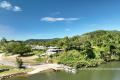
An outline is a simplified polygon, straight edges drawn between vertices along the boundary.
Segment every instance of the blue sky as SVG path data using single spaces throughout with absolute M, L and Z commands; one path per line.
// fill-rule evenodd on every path
M 0 38 L 3 37 L 5 37 L 10 40 L 14 39 L 17 40 L 36 39 L 45 39 L 62 37 L 69 36 L 80 35 L 84 33 L 92 31 L 101 29 L 108 30 L 120 30 L 120 0 L 0 0 Z

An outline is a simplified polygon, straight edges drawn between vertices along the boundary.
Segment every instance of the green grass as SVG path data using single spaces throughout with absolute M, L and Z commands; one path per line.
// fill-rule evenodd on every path
M 0 69 L 12 69 L 16 67 L 8 66 L 0 65 Z
M 0 72 L 0 75 L 7 75 L 19 73 L 32 71 L 32 69 L 18 69 L 14 68 L 16 69 L 11 69 L 8 71 Z
M 2 66 L 1 64 L 0 69 L 6 69 L 6 68 L 11 70 L 8 71 L 0 72 L 0 75 L 7 75 L 19 73 L 32 71 L 32 69 L 31 68 L 27 69 L 18 69 L 14 67 L 8 66 Z

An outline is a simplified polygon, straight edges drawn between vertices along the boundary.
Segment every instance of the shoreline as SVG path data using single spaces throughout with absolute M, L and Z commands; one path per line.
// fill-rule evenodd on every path
M 30 75 L 37 74 L 37 73 L 45 71 L 50 70 L 56 71 L 65 70 L 65 67 L 67 69 L 72 67 L 70 67 L 66 66 L 57 64 L 53 63 L 55 64 L 46 64 L 34 66 L 32 66 L 30 67 L 34 70 L 26 72 L 19 72 L 21 73 L 17 72 L 19 73 L 14 73 L 13 75 L 13 73 L 6 75 L 4 75 L 0 76 L 0 80 L 2 80 L 16 76 L 26 75 Z
M 24 72 L 13 73 L 4 75 L 5 74 L 1 75 L 0 76 L 0 80 L 2 80 L 16 76 L 27 75 L 31 75 L 44 71 L 52 69 L 53 70 L 57 71 L 58 70 L 62 70 L 64 68 L 61 68 L 61 66 L 57 64 L 45 64 L 41 65 L 31 66 L 29 67 L 34 70 L 26 72 L 22 71 Z M 29 69 L 29 68 L 28 67 L 28 69 Z
M 53 70 L 53 71 L 61 71 L 61 70 L 64 70 L 64 71 L 69 72 L 69 69 L 71 71 L 71 69 L 74 69 L 74 68 L 67 66 L 54 63 L 54 64 L 43 64 L 43 65 L 32 66 L 33 70 L 32 71 L 28 71 L 28 72 L 20 72 L 20 73 L 15 73 L 15 74 L 12 74 L 12 73 L 8 75 L 2 75 L 2 76 L 0 76 L 0 80 L 3 80 L 8 78 L 10 78 L 15 76 L 22 76 L 22 75 L 33 75 L 33 74 L 36 74 L 40 72 L 47 71 L 47 70 Z M 82 68 L 77 70 L 100 70 L 100 69 L 108 70 L 109 68 L 100 68 L 100 69 L 97 69 L 97 67 L 87 67 L 87 68 Z M 120 69 L 117 68 L 117 69 L 112 68 L 111 70 L 120 70 Z M 116 62 L 116 61 L 111 61 L 111 62 Z M 110 63 L 110 62 L 107 62 L 107 63 Z M 93 68 L 93 69 L 90 69 L 90 68 Z M 76 73 L 76 70 L 75 70 L 75 73 Z M 106 64 L 106 63 L 103 63 Z M 118 62 L 118 61 L 117 62 Z M 44 68 L 43 68 L 44 67 Z M 74 73 L 74 72 L 73 73 Z
M 20 72 L 22 73 L 17 73 L 13 74 L 5 75 L 0 76 L 0 80 L 4 80 L 15 76 L 20 76 L 28 74 L 24 72 Z
M 59 70 L 63 70 L 64 69 L 62 65 L 57 64 L 53 63 L 55 64 L 46 64 L 35 66 L 32 67 L 34 70 L 30 72 L 26 73 L 29 75 L 35 74 L 43 71 L 51 69 L 56 71 Z

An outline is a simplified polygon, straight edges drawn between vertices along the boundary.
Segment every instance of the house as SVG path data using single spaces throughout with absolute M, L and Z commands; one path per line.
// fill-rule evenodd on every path
M 63 50 L 57 47 L 53 47 L 51 46 L 49 47 L 48 48 L 48 49 L 45 54 L 48 55 L 57 54 Z
M 47 48 L 45 46 L 33 45 L 31 46 L 33 50 L 45 50 Z
M 50 46 L 50 47 L 45 48 L 48 50 L 46 52 L 40 55 L 40 57 L 47 56 L 45 55 L 49 56 L 55 54 L 59 54 L 62 50 L 63 52 L 63 50 L 57 47 Z

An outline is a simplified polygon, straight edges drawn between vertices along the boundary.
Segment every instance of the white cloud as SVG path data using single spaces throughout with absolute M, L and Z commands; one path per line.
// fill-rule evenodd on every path
M 0 7 L 8 10 L 12 9 L 12 5 L 8 2 L 7 1 L 4 1 L 0 2 Z
M 14 6 L 13 11 L 22 11 L 22 9 L 18 6 Z
M 22 10 L 19 6 L 15 6 L 10 3 L 11 2 L 5 1 L 1 1 L 0 4 L 0 8 L 13 11 L 17 12 L 18 11 L 22 11 Z
M 45 21 L 52 22 L 60 21 L 64 21 L 64 18 L 57 18 L 49 17 L 45 17 L 41 19 L 41 21 Z
M 44 17 L 40 19 L 42 20 L 41 21 L 51 22 L 55 22 L 66 21 L 76 21 L 80 19 L 78 18 L 64 18 L 60 17 L 56 18 L 52 17 Z
M 75 21 L 80 19 L 78 18 L 67 18 L 64 20 L 69 21 Z

